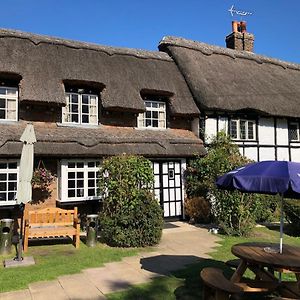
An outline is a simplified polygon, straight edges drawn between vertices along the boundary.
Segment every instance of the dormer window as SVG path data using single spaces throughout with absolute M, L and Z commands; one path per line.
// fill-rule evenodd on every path
M 144 97 L 146 110 L 144 113 L 140 113 L 138 117 L 138 127 L 141 128 L 154 128 L 165 129 L 166 127 L 166 101 L 161 101 L 164 100 L 158 97 Z
M 18 110 L 18 89 L 15 87 L 10 87 L 0 86 L 0 120 L 16 121 L 17 120 Z
M 98 96 L 95 92 L 84 89 L 69 89 L 66 93 L 66 106 L 62 108 L 62 123 L 81 124 L 85 124 L 98 125 Z

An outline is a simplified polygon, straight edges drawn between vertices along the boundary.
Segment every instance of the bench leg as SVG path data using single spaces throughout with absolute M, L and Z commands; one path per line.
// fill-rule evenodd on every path
M 28 251 L 28 234 L 29 236 L 28 228 L 25 228 L 25 232 L 23 238 L 23 249 L 24 253 Z
M 78 235 L 74 235 L 73 238 L 73 245 L 74 245 L 76 249 L 78 249 L 80 244 L 80 236 Z

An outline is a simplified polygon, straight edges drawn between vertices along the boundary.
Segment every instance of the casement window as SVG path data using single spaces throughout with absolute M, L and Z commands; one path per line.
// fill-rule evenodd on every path
M 61 170 L 60 179 L 61 185 L 60 189 L 61 195 L 61 201 L 81 201 L 88 200 L 99 199 L 98 186 L 98 182 L 99 170 L 100 162 L 93 160 L 63 160 L 61 164 Z
M 6 87 L 0 86 L 0 120 L 17 121 L 18 111 L 18 89 L 14 87 Z
M 144 113 L 140 113 L 138 116 L 138 128 L 154 128 L 165 129 L 166 127 L 166 103 L 165 101 L 161 101 L 153 100 L 145 98 L 145 106 L 146 110 Z
M 300 140 L 299 135 L 299 123 L 297 122 L 291 122 L 290 124 L 289 122 L 289 127 L 288 131 L 289 135 L 289 141 L 296 141 L 298 142 Z
M 235 119 L 231 119 L 233 120 L 230 120 L 229 133 L 232 139 L 235 140 L 255 140 L 255 128 L 256 124 L 254 120 Z
M 9 160 L 3 161 L 4 160 L 0 161 L 0 205 L 15 204 L 15 200 L 17 191 L 18 177 L 18 163 L 15 161 L 11 161 Z
M 98 125 L 98 95 L 93 93 L 88 93 L 82 89 L 76 89 L 76 92 L 71 89 L 66 93 L 66 106 L 62 108 L 62 123 L 81 124 L 87 124 Z

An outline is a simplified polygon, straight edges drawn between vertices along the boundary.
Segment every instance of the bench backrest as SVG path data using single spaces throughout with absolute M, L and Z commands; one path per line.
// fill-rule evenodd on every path
M 27 222 L 32 226 L 47 226 L 47 224 L 54 224 L 58 226 L 62 226 L 73 225 L 74 221 L 77 217 L 77 207 L 76 207 L 72 210 L 66 210 L 54 207 L 50 207 L 52 208 L 45 208 L 33 211 L 25 210 L 24 215 L 25 222 Z

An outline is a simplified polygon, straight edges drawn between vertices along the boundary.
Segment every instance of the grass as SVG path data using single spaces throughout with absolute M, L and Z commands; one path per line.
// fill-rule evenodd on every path
M 202 288 L 199 276 L 200 271 L 205 267 L 211 266 L 215 266 L 223 269 L 228 276 L 232 275 L 232 270 L 226 266 L 224 262 L 235 257 L 231 253 L 231 248 L 234 244 L 253 241 L 259 242 L 260 241 L 279 242 L 279 231 L 262 227 L 260 228 L 256 228 L 251 236 L 247 238 L 222 236 L 222 240 L 220 243 L 220 247 L 217 247 L 214 252 L 210 253 L 212 259 L 205 259 L 201 262 L 190 266 L 183 270 L 173 272 L 171 276 L 154 279 L 149 283 L 133 287 L 125 291 L 106 295 L 109 300 L 136 300 L 140 299 L 147 300 L 155 300 L 160 299 L 169 300 L 173 299 L 186 300 L 202 299 Z M 300 246 L 300 238 L 284 235 L 284 243 L 293 245 Z M 284 275 L 283 279 L 285 280 L 294 279 L 293 275 Z M 250 296 L 252 297 L 248 299 L 263 299 L 261 297 Z M 253 273 L 249 272 L 245 275 L 252 277 Z
M 0 292 L 16 290 L 27 288 L 29 283 L 40 281 L 52 280 L 62 275 L 78 273 L 85 268 L 95 267 L 99 267 L 108 262 L 121 260 L 123 257 L 128 256 L 136 255 L 140 249 L 116 248 L 112 248 L 99 243 L 98 243 L 96 247 L 90 248 L 83 243 L 81 243 L 79 249 L 75 249 L 72 244 L 60 244 L 55 245 L 31 246 L 29 248 L 28 256 L 33 256 L 35 260 L 36 264 L 32 266 L 25 267 L 9 268 L 0 267 Z M 12 255 L 0 256 L 1 261 L 8 258 L 12 258 L 15 254 L 10 254 Z

